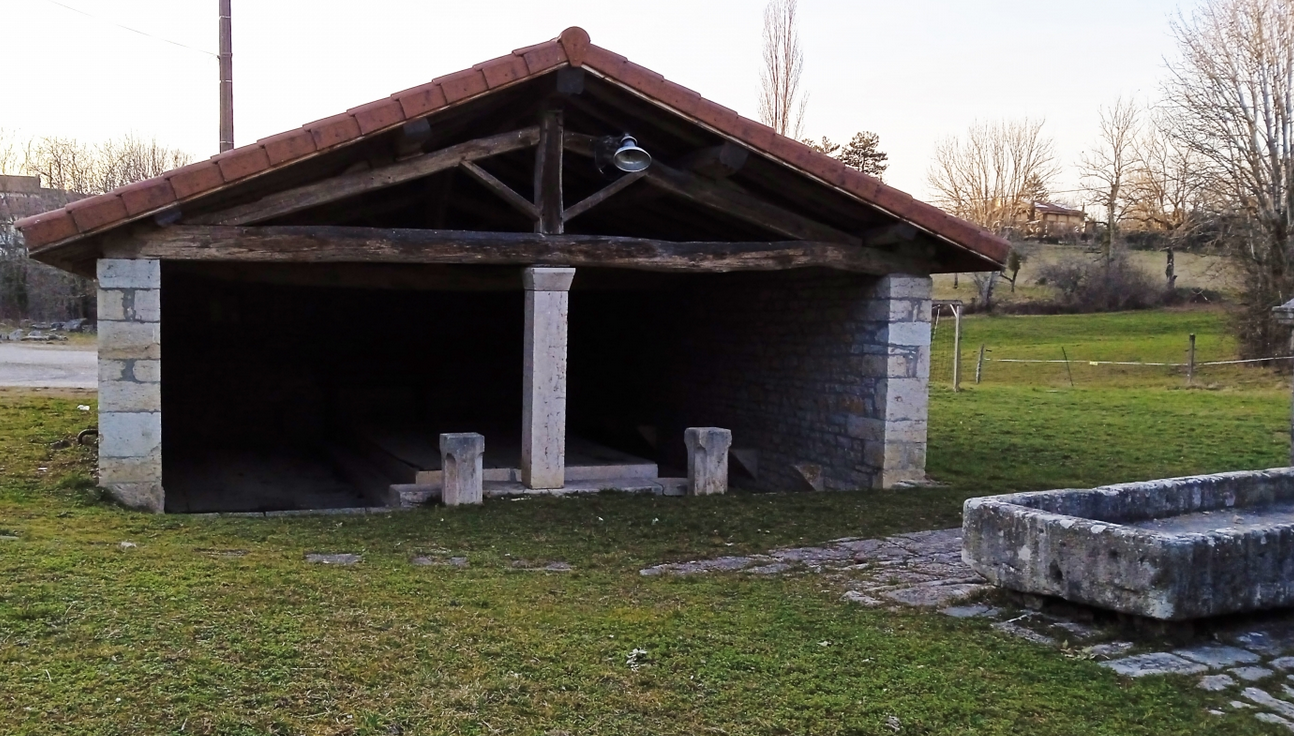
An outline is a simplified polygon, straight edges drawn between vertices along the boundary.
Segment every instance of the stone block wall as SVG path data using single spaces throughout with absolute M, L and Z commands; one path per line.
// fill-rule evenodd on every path
M 737 274 L 699 282 L 687 299 L 683 340 L 675 358 L 678 402 L 685 422 L 732 428 L 734 448 L 758 451 L 758 486 L 775 489 L 850 489 L 891 486 L 898 482 L 924 478 L 930 341 L 930 278 L 896 275 L 881 278 L 835 272 L 806 270 L 765 274 Z
M 159 513 L 163 511 L 161 409 L 161 278 L 159 260 L 100 259 L 97 264 L 98 289 L 99 393 L 99 484 L 125 506 Z

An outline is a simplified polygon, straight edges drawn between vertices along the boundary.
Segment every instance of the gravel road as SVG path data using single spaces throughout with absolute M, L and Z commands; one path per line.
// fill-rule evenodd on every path
M 97 389 L 97 353 L 94 346 L 61 346 L 0 343 L 0 387 L 86 388 Z

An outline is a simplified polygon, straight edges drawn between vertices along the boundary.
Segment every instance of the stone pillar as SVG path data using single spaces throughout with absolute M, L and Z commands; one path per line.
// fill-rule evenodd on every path
M 879 488 L 888 488 L 899 482 L 925 479 L 931 327 L 931 279 L 926 276 L 889 275 L 879 280 L 873 297 L 885 318 L 885 327 L 879 332 L 882 374 L 876 384 L 875 406 L 877 430 L 864 444 L 864 453 L 867 464 L 878 469 L 872 485 Z
M 483 500 L 483 463 L 484 437 L 476 433 L 448 433 L 440 435 L 439 443 L 442 456 L 442 502 L 447 506 L 455 506 L 465 504 L 481 504 Z
M 564 486 L 564 462 L 569 291 L 576 269 L 563 267 L 531 267 L 524 270 L 525 314 L 523 387 L 523 415 L 521 465 L 522 482 L 530 489 L 558 489 Z
M 688 465 L 689 495 L 721 495 L 725 493 L 728 485 L 728 457 L 732 439 L 731 431 L 727 429 L 708 427 L 703 428 L 686 428 L 684 438 L 688 453 Z
M 160 280 L 160 262 L 156 260 L 100 259 L 97 263 L 98 291 L 99 415 L 99 482 L 115 500 L 129 507 L 161 514 L 164 509 L 164 493 L 162 485 Z

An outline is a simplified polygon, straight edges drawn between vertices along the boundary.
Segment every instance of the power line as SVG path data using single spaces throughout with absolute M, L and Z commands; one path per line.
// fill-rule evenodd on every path
M 207 50 L 194 47 L 165 38 L 103 18 L 55 0 L 45 0 L 49 3 L 67 10 L 132 33 L 188 50 L 218 58 L 216 54 Z

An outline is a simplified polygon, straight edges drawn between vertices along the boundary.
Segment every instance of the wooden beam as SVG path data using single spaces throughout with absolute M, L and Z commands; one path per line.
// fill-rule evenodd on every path
M 640 238 L 608 236 L 312 226 L 227 227 L 175 226 L 116 241 L 110 256 L 185 261 L 416 263 L 518 265 L 559 264 L 659 271 L 725 272 L 730 271 L 772 271 L 815 266 L 871 274 L 925 272 L 919 262 L 884 251 L 829 242 L 676 242 Z
M 254 224 L 295 212 L 392 186 L 458 166 L 463 163 L 533 146 L 537 143 L 539 134 L 537 126 L 466 142 L 374 170 L 341 175 L 323 181 L 268 195 L 259 201 L 187 219 L 189 225 L 241 225 Z
M 697 150 L 674 162 L 674 167 L 680 170 L 694 172 L 715 179 L 727 178 L 738 172 L 746 164 L 749 154 L 747 149 L 728 140 L 720 145 Z
M 673 194 L 790 238 L 840 243 L 861 246 L 861 242 L 858 238 L 819 222 L 774 205 L 730 182 L 712 180 L 655 162 L 647 170 L 647 182 Z
M 602 189 L 568 208 L 564 212 L 563 219 L 568 221 L 586 212 L 645 176 L 645 172 L 640 171 L 624 175 Z
M 511 206 L 531 218 L 537 220 L 540 214 L 539 209 L 504 183 L 474 163 L 470 162 L 463 162 L 460 167 L 478 181 L 490 189 Z
M 538 211 L 535 232 L 548 234 L 560 234 L 564 232 L 563 155 L 563 121 L 561 111 L 549 109 L 541 113 L 540 135 L 537 147 L 534 174 L 534 204 Z

